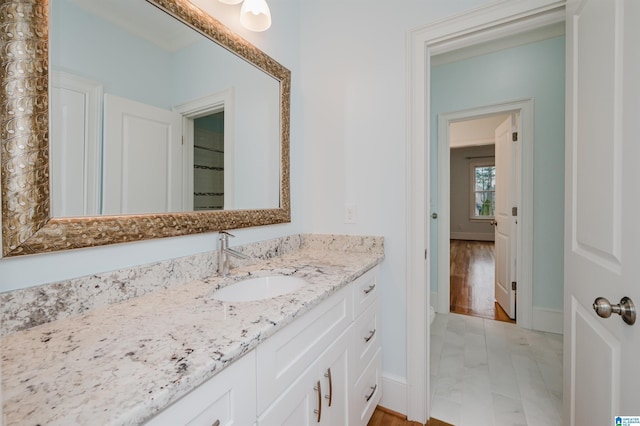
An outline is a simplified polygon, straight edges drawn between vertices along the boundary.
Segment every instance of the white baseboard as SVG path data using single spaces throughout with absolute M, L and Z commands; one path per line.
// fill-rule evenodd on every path
M 437 313 L 448 313 L 448 305 L 447 308 L 447 312 L 441 312 L 438 305 L 438 292 L 436 291 L 431 291 L 430 294 L 430 306 L 433 306 Z
M 563 311 L 561 310 L 533 307 L 533 316 L 532 327 L 534 330 L 558 334 L 563 334 Z
M 382 397 L 379 403 L 380 406 L 404 415 L 407 415 L 407 383 L 405 378 L 387 373 L 382 373 Z
M 462 232 L 450 232 L 450 239 L 457 240 L 485 241 L 494 241 L 495 237 L 493 233 L 484 233 Z

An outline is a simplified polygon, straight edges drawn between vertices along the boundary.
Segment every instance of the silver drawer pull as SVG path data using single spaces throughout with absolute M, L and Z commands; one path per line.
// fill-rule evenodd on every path
M 371 329 L 369 336 L 365 337 L 364 338 L 365 343 L 368 343 L 374 336 L 376 332 L 376 329 L 372 330 Z
M 377 388 L 377 384 L 371 387 L 372 390 L 370 394 L 366 396 L 365 395 L 365 400 L 368 402 L 373 396 L 375 393 Z
M 321 420 L 322 402 L 322 396 L 321 385 L 320 381 L 317 381 L 317 385 L 313 389 L 317 391 L 318 399 L 318 408 L 313 410 L 314 413 L 317 414 L 317 421 L 319 424 Z
M 328 379 L 329 385 L 329 395 L 326 395 L 325 398 L 328 399 L 328 406 L 331 407 L 332 403 L 332 378 L 331 369 L 330 367 L 324 375 Z
M 372 291 L 373 291 L 376 286 L 376 284 L 373 284 L 371 285 L 367 288 L 363 290 L 364 294 L 368 294 Z
M 220 421 L 219 419 L 215 421 L 212 425 L 213 426 L 220 426 Z

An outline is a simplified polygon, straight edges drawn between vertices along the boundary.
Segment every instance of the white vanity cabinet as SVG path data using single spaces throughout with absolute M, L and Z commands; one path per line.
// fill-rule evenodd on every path
M 255 421 L 256 361 L 255 350 L 248 353 L 241 358 L 164 410 L 145 424 L 147 426 L 187 425 L 192 426 L 242 426 L 253 425 Z
M 379 315 L 378 268 L 375 267 L 320 305 L 271 337 L 257 348 L 257 366 L 258 426 L 293 425 L 366 425 L 381 397 L 381 361 L 379 331 Z
M 215 425 L 218 419 L 220 426 L 235 425 L 252 425 L 263 426 L 282 426 L 326 425 L 331 426 L 366 425 L 381 397 L 380 307 L 378 281 L 379 267 L 375 267 L 259 344 L 255 350 L 243 357 L 151 420 L 147 425 Z
M 346 424 L 349 382 L 348 371 L 349 339 L 353 314 L 352 294 L 351 285 L 343 289 L 269 338 L 257 347 L 257 391 L 258 425 L 262 425 Z M 330 416 L 338 416 L 338 411 L 342 411 L 343 420 L 336 423 L 329 423 Z

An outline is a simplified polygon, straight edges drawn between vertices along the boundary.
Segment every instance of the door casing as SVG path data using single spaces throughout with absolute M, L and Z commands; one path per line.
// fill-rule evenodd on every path
M 406 288 L 407 364 L 406 411 L 408 420 L 426 423 L 430 415 L 429 380 L 429 325 L 430 286 L 427 248 L 429 247 L 430 226 L 427 217 L 430 197 L 428 172 L 430 135 L 430 59 L 432 55 L 443 53 L 482 42 L 504 37 L 565 20 L 565 1 L 543 0 L 523 0 L 518 2 L 506 1 L 497 1 L 461 14 L 414 29 L 407 36 L 407 149 L 407 219 L 406 251 L 407 255 Z

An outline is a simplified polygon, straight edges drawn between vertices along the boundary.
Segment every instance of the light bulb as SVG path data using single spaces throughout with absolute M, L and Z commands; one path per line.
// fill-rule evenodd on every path
M 267 29 L 271 26 L 271 14 L 268 6 L 265 0 L 245 0 L 241 8 L 240 23 L 246 28 L 253 31 L 263 31 Z

